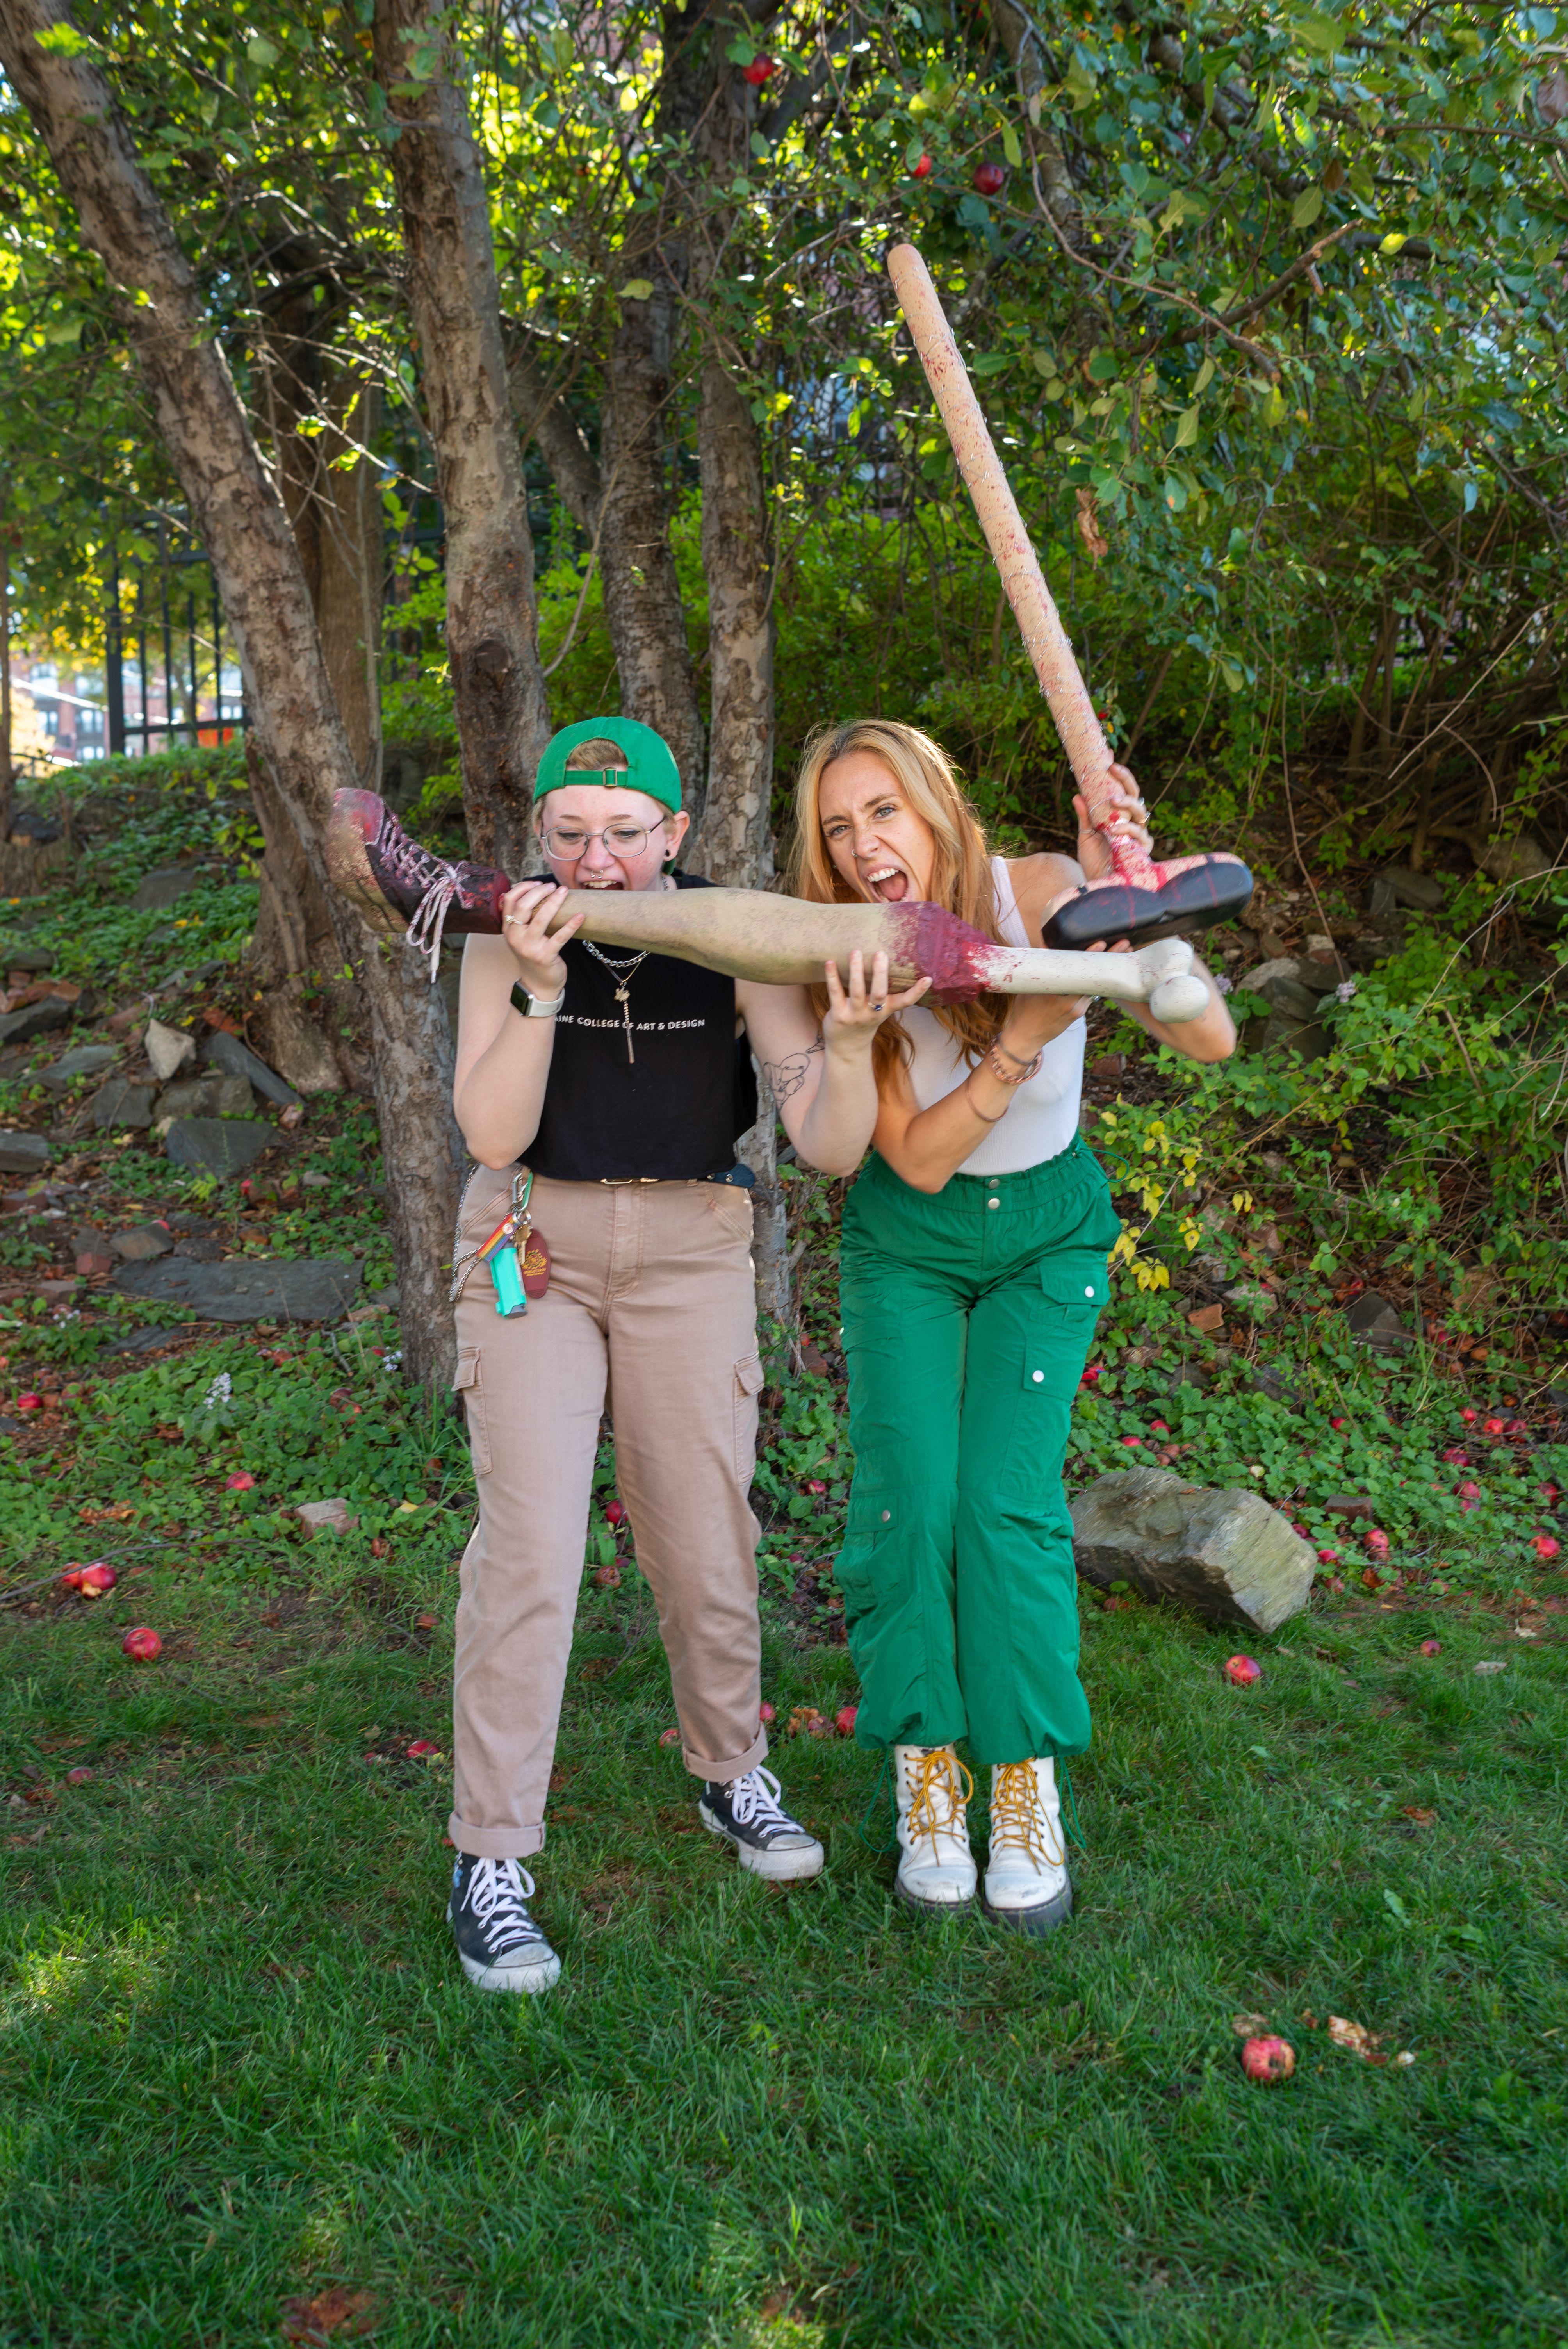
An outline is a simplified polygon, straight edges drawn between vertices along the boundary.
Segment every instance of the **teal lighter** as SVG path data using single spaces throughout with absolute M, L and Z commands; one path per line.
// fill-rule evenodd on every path
M 528 1312 L 520 1261 L 531 1226 L 528 1208 L 532 1179 L 531 1172 L 513 1178 L 511 1204 L 506 1217 L 478 1251 L 479 1260 L 489 1266 L 496 1295 L 498 1315 L 508 1319 Z

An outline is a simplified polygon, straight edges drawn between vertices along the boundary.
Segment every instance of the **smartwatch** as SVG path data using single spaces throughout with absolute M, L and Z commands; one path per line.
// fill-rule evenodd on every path
M 553 999 L 534 998 L 517 981 L 511 988 L 510 1000 L 513 1008 L 525 1018 L 551 1019 L 558 1014 L 564 1001 L 564 989 Z

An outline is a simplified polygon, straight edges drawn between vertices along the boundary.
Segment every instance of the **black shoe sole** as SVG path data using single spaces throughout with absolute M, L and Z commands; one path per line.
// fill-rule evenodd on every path
M 1029 1938 L 1045 1938 L 1068 1920 L 1073 1912 L 1072 1889 L 1070 1885 L 1053 1900 L 1032 1909 L 999 1909 L 983 1902 L 985 1912 L 989 1920 L 1004 1929 Z
M 908 1913 L 928 1922 L 974 1916 L 979 1905 L 977 1896 L 971 1896 L 965 1900 L 951 1902 L 928 1902 L 917 1899 L 894 1881 L 893 1898 Z
M 1047 948 L 1079 951 L 1126 938 L 1133 949 L 1172 936 L 1205 929 L 1228 920 L 1246 905 L 1253 890 L 1253 875 L 1243 864 L 1215 861 L 1177 875 L 1159 889 L 1142 889 L 1120 883 L 1091 884 L 1061 906 L 1043 928 L 1042 942 Z

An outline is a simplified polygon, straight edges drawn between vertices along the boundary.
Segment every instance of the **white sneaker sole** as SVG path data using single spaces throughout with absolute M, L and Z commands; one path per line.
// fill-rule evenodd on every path
M 531 1995 L 541 1993 L 556 1984 L 561 1972 L 561 1959 L 552 1951 L 548 1956 L 530 1963 L 506 1967 L 487 1967 L 459 1953 L 460 1965 L 469 1982 L 484 1992 L 506 1992 Z
M 743 1842 L 710 1814 L 705 1803 L 698 1801 L 699 1817 L 708 1832 L 726 1841 L 735 1852 L 740 1867 L 772 1883 L 808 1880 L 821 1873 L 825 1864 L 825 1848 L 818 1842 L 790 1850 L 760 1850 Z

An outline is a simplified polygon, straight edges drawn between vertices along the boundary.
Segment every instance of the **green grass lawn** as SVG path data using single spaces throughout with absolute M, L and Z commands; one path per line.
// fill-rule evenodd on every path
M 1220 1676 L 1231 1639 L 1152 1609 L 1085 1610 L 1085 1671 L 1099 1717 L 1096 1750 L 1078 1768 L 1078 1916 L 1047 1944 L 1022 1943 L 978 1921 L 924 1928 L 893 1907 L 890 1860 L 859 1835 L 876 1763 L 844 1742 L 784 1741 L 775 1756 L 791 1798 L 829 1843 L 826 1878 L 790 1891 L 745 1879 L 696 1823 L 692 1783 L 657 1738 L 672 1710 L 643 1586 L 585 1594 L 536 1909 L 565 1961 L 561 1987 L 539 2002 L 481 1996 L 461 1980 L 444 1926 L 446 1763 L 401 1759 L 418 1737 L 446 1746 L 451 1543 L 426 1534 L 374 1565 L 360 1537 L 127 1584 L 105 1602 L 8 1625 L 4 1734 L 7 1783 L 51 1792 L 7 1813 L 0 2072 L 5 2149 L 4 2333 L 7 2344 L 275 2343 L 284 2302 L 344 2286 L 379 2344 L 1550 2344 L 1565 2338 L 1564 1648 L 1477 1609 L 1341 1600 L 1256 1646 L 1265 1677 L 1243 1692 Z M 768 1694 L 830 1710 L 853 1685 L 846 1657 L 771 1629 Z M 1261 2013 L 1298 2049 L 1295 2080 L 1269 2090 L 1243 2077 L 1233 2016 Z M 155 1666 L 120 1657 L 122 1626 L 150 1618 L 169 1639 Z M 1379 2034 L 1377 2066 L 1329 2041 L 1331 2013 Z

